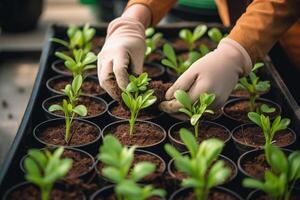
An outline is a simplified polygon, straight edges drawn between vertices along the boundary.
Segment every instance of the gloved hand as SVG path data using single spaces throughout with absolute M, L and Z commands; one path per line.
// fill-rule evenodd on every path
M 226 38 L 221 41 L 216 49 L 194 63 L 190 67 L 187 71 L 183 73 L 173 85 L 166 93 L 166 100 L 160 104 L 160 109 L 171 114 L 177 112 L 181 105 L 174 97 L 174 92 L 179 89 L 187 91 L 193 102 L 197 100 L 200 94 L 205 92 L 209 93 L 213 93 L 216 95 L 216 99 L 211 108 L 217 108 L 223 105 L 237 83 L 239 76 L 246 75 L 251 71 L 252 65 L 250 57 L 244 48 L 240 44 L 233 40 L 228 38 Z
M 106 40 L 104 45 L 101 51 L 98 56 L 98 76 L 101 87 L 107 91 L 112 98 L 117 99 L 116 89 L 114 85 L 111 84 L 111 79 L 114 75 L 116 79 L 118 85 L 121 89 L 125 89 L 128 83 L 128 67 L 131 71 L 131 73 L 138 74 L 142 73 L 143 69 L 144 55 L 146 49 L 145 40 L 145 29 L 143 24 L 133 18 L 123 16 L 116 19 L 111 22 L 108 27 L 107 32 Z

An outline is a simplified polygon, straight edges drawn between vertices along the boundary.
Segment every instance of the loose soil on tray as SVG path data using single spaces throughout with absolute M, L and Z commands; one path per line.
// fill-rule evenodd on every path
M 250 110 L 250 108 L 249 101 L 245 100 L 241 100 L 243 101 L 238 101 L 234 103 L 229 104 L 225 107 L 224 108 L 224 112 L 231 117 L 240 121 L 246 122 L 250 122 L 250 121 L 247 115 Z M 258 108 L 259 107 L 263 104 L 265 104 L 269 106 L 269 107 L 273 107 L 275 106 L 276 109 L 275 112 L 271 113 L 267 113 L 264 115 L 270 116 L 268 117 L 273 118 L 278 115 L 279 115 L 279 111 L 277 106 L 276 106 L 267 102 L 262 102 L 258 101 L 256 104 Z
M 164 164 L 159 158 L 155 156 L 150 154 L 137 152 L 137 153 L 134 154 L 133 166 L 132 164 L 131 170 L 137 163 L 144 161 L 150 162 L 154 164 L 156 166 L 156 170 L 151 174 L 147 176 L 142 179 L 142 182 L 149 182 L 154 180 L 158 178 L 163 176 L 164 170 Z M 98 167 L 98 170 L 100 173 L 105 166 L 104 163 L 100 162 L 99 163 L 97 167 Z
M 261 180 L 264 178 L 264 174 L 266 170 L 270 169 L 270 167 L 267 162 L 266 159 L 265 155 L 262 153 L 250 159 L 246 160 L 242 163 L 241 164 L 242 168 L 249 174 L 254 177 Z
M 78 105 L 85 105 L 87 109 L 87 116 L 95 116 L 100 114 L 104 112 L 105 111 L 105 107 L 104 103 L 95 99 L 87 97 L 88 96 L 82 96 L 78 99 L 77 104 Z M 48 102 L 47 103 L 45 106 L 48 111 L 48 109 L 49 107 L 54 104 L 62 105 L 62 99 L 64 98 L 61 98 L 54 101 Z M 63 111 L 55 111 L 53 113 L 61 116 L 65 116 L 64 115 Z
M 97 36 L 93 37 L 93 38 L 91 42 L 92 44 L 92 52 L 93 52 L 97 55 L 99 53 L 103 46 L 105 42 L 105 37 L 102 37 Z
M 161 74 L 162 76 L 162 69 L 159 67 L 155 65 L 149 65 L 145 64 L 143 68 L 144 72 L 148 73 L 149 77 L 151 78 L 155 78 L 160 76 Z
M 70 75 L 71 75 L 71 72 L 65 67 L 64 62 L 58 62 L 60 63 L 56 63 L 55 66 L 57 69 L 61 71 Z M 97 68 L 93 68 L 95 69 L 91 69 L 87 70 L 85 74 L 90 75 L 97 75 Z
M 14 191 L 9 195 L 8 200 L 40 200 L 41 198 L 41 194 L 39 190 L 35 187 L 31 185 L 30 185 L 23 187 L 18 190 Z M 81 193 L 77 190 L 71 190 L 73 191 L 67 190 L 69 191 L 56 188 L 54 188 L 51 193 L 50 196 L 50 200 L 82 200 L 83 198 L 82 193 Z
M 234 132 L 233 133 L 234 137 L 240 142 L 247 145 L 248 144 L 252 146 L 260 147 L 264 145 L 265 143 L 265 139 L 261 128 L 259 127 L 244 127 L 243 129 L 241 128 Z M 288 130 L 283 130 L 276 133 L 273 139 L 275 145 L 281 147 L 287 146 L 287 145 L 291 144 L 294 139 L 294 134 L 287 129 Z
M 81 93 L 93 95 L 96 94 L 103 94 L 105 91 L 102 89 L 97 81 L 93 81 L 93 80 L 86 79 L 82 84 L 81 91 L 83 92 Z M 56 80 L 51 82 L 50 86 L 54 89 L 58 91 L 63 91 L 66 85 L 71 83 L 71 79 L 58 79 Z
M 81 145 L 89 143 L 95 140 L 99 135 L 99 130 L 95 127 L 87 123 L 82 122 L 74 121 L 71 128 L 71 135 L 72 137 L 69 143 L 69 145 Z M 49 127 L 45 129 L 40 133 L 37 136 L 44 142 L 56 145 L 67 145 L 64 139 L 65 135 L 65 125 L 63 124 L 59 124 L 53 127 Z
M 222 115 L 222 111 L 223 110 L 219 109 L 215 111 L 214 110 L 214 114 L 206 113 L 204 113 L 203 118 L 203 120 L 211 121 L 216 120 L 220 116 Z M 189 120 L 188 116 L 184 114 L 179 112 L 179 113 L 174 114 L 170 114 L 170 116 L 171 116 L 182 121 Z
M 155 62 L 160 63 L 164 56 L 162 52 L 156 52 L 158 51 L 154 52 L 147 56 L 148 57 L 144 60 L 147 62 Z
M 188 50 L 188 46 L 187 46 L 186 42 L 179 38 L 172 38 L 174 39 L 170 39 L 170 41 L 175 51 L 186 51 Z M 198 48 L 201 44 L 205 44 L 211 50 L 216 48 L 217 44 L 209 39 L 210 38 L 201 38 L 201 39 L 195 42 L 195 49 L 199 49 Z
M 235 90 L 233 90 L 231 94 L 231 96 L 236 97 L 249 97 L 249 93 L 245 90 L 239 89 Z M 260 95 L 266 94 L 268 92 L 261 92 Z
M 223 192 L 215 191 L 213 191 L 209 193 L 209 195 L 208 200 L 238 200 L 238 199 L 231 195 L 227 193 Z M 189 193 L 184 192 L 186 193 L 182 192 L 180 196 L 178 194 L 174 200 L 196 200 L 196 198 L 193 192 L 187 192 Z
M 156 126 L 152 124 L 143 122 L 138 122 L 135 124 L 135 128 L 133 133 L 130 137 L 129 132 L 129 124 L 126 123 L 120 124 L 116 127 L 115 127 L 111 130 L 107 130 L 106 134 L 107 133 L 111 133 L 116 137 L 117 137 L 122 144 L 130 146 L 135 145 L 139 146 L 139 147 L 151 145 L 157 143 L 162 140 L 164 136 L 162 130 Z
M 94 199 L 97 200 L 118 200 L 116 196 L 115 195 L 110 193 L 108 196 L 106 194 L 105 197 L 100 197 L 98 196 Z M 159 197 L 151 197 L 146 200 L 161 200 L 161 198 Z
M 265 195 L 262 195 L 257 197 L 256 196 L 255 200 L 274 200 L 272 198 Z M 299 200 L 300 198 L 300 197 L 298 194 L 297 196 L 293 196 L 289 199 L 292 200 Z

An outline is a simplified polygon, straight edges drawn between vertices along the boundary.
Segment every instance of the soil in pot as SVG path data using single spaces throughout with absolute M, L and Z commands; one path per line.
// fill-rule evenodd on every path
M 250 159 L 246 160 L 242 163 L 241 164 L 242 167 L 245 171 L 247 173 L 251 176 L 261 180 L 265 177 L 264 176 L 265 171 L 270 169 L 270 167 L 266 160 L 264 153 L 260 153 L 262 154 L 257 155 Z
M 180 38 L 171 38 L 170 41 L 173 47 L 176 52 L 188 51 L 188 46 L 185 41 Z M 195 42 L 195 48 L 197 49 L 201 44 L 205 44 L 209 49 L 215 49 L 217 45 L 217 44 L 208 38 L 201 38 L 201 39 Z
M 105 42 L 105 37 L 94 36 L 92 40 L 91 39 L 92 46 L 92 50 L 91 48 L 92 52 L 94 52 L 96 54 L 98 54 L 103 46 Z
M 165 55 L 161 52 L 163 51 L 156 51 L 152 53 L 146 57 L 145 61 L 148 62 L 153 62 L 160 63 L 164 56 Z
M 47 143 L 54 145 L 68 145 L 68 146 L 81 145 L 87 144 L 94 141 L 98 138 L 100 133 L 98 128 L 88 123 L 86 123 L 82 121 L 74 120 L 71 129 L 71 140 L 70 138 L 69 144 L 66 143 L 64 139 L 65 135 L 65 125 L 64 123 L 60 123 L 54 126 L 46 128 L 39 133 L 38 133 L 37 137 L 41 140 Z
M 225 190 L 216 189 L 212 189 L 214 190 L 211 190 L 208 196 L 207 200 L 238 200 L 241 198 L 238 198 L 231 194 Z M 194 193 L 191 189 L 184 189 L 171 198 L 171 200 L 196 200 L 196 197 Z
M 236 89 L 235 91 L 234 89 L 230 95 L 232 97 L 234 97 L 239 98 L 244 97 L 248 98 L 249 97 L 249 93 L 245 90 L 241 89 Z M 270 91 L 266 91 L 264 92 L 260 92 L 260 95 L 263 95 L 268 93 Z
M 52 66 L 53 70 L 60 74 L 69 76 L 73 75 L 71 73 L 64 64 L 64 62 L 60 60 L 55 61 L 52 65 L 54 66 Z M 97 68 L 92 69 L 88 70 L 87 70 L 85 74 L 87 75 L 91 75 L 96 76 L 97 74 Z
M 225 103 L 223 110 L 224 114 L 237 121 L 244 122 L 251 122 L 248 117 L 247 114 L 251 111 L 250 108 L 249 100 L 245 99 L 237 99 L 233 101 L 229 101 L 226 105 Z M 256 101 L 256 106 L 259 107 L 263 104 L 265 104 L 269 106 L 270 107 L 274 107 L 276 110 L 272 113 L 264 113 L 272 119 L 281 114 L 281 110 L 278 105 L 270 101 L 265 101 L 264 99 L 260 99 Z
M 215 111 L 214 110 L 214 114 L 208 113 L 204 113 L 203 118 L 203 120 L 208 121 L 213 121 L 219 118 L 223 113 L 221 109 L 219 109 Z M 188 116 L 182 113 L 178 113 L 174 114 L 168 114 L 172 117 L 181 121 L 185 121 L 189 120 Z
M 165 70 L 166 69 L 162 66 L 158 64 L 152 63 L 144 63 L 143 70 L 143 71 L 147 73 L 151 79 L 157 80 L 161 79 L 163 74 L 164 74 Z
M 260 191 L 256 190 L 252 192 L 248 195 L 247 200 L 272 200 L 274 199 L 268 196 L 264 193 Z M 288 200 L 298 200 L 300 199 L 300 195 L 294 194 L 296 195 L 290 196 L 292 197 Z

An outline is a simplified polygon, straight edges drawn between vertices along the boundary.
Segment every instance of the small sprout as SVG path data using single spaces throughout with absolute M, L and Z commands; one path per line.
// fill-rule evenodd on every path
M 250 112 L 249 114 L 248 112 L 248 117 L 251 121 L 257 125 L 262 129 L 265 139 L 265 146 L 271 144 L 276 133 L 287 128 L 290 123 L 290 119 L 286 118 L 283 118 L 282 120 L 281 116 L 277 116 L 275 120 L 271 123 L 269 117 L 262 114 L 259 114 L 254 112 Z
M 130 82 L 122 93 L 121 95 L 124 103 L 129 108 L 131 115 L 129 120 L 130 128 L 130 137 L 133 133 L 135 124 L 140 110 L 144 109 L 152 105 L 156 102 L 157 98 L 153 95 L 154 91 L 155 90 L 149 89 L 148 90 L 149 81 L 152 79 L 148 78 L 148 73 L 143 73 L 138 77 L 136 77 L 132 75 L 129 76 L 129 80 Z
M 155 165 L 149 162 L 140 162 L 132 166 L 133 164 L 135 147 L 123 147 L 117 139 L 111 135 L 107 135 L 104 139 L 103 144 L 100 148 L 98 159 L 103 162 L 105 166 L 102 171 L 102 175 L 117 185 L 115 187 L 115 192 L 118 200 L 125 200 L 123 199 L 133 200 L 134 199 L 145 200 L 153 196 L 158 196 L 162 197 L 165 196 L 165 191 L 161 189 L 156 189 L 151 185 L 141 185 L 137 183 L 148 175 L 153 173 L 155 170 Z
M 167 67 L 171 68 L 173 70 L 179 75 L 183 73 L 197 60 L 201 57 L 201 53 L 195 51 L 189 52 L 188 59 L 186 60 L 181 59 L 183 58 L 177 58 L 177 57 L 173 48 L 170 44 L 165 44 L 163 47 L 163 51 L 166 57 L 166 58 L 161 61 L 161 63 Z
M 260 81 L 260 78 L 256 75 L 256 71 L 264 65 L 263 63 L 256 63 L 249 75 L 249 76 L 241 78 L 235 89 L 241 89 L 247 91 L 249 95 L 250 106 L 250 110 L 253 111 L 254 111 L 259 108 L 256 107 L 256 99 L 261 96 L 259 95 L 263 92 L 265 92 L 269 90 L 270 88 L 270 82 L 268 81 Z
M 76 76 L 72 82 L 72 85 L 69 84 L 65 86 L 65 87 L 64 91 L 69 100 L 63 99 L 63 101 L 62 106 L 57 104 L 52 105 L 48 108 L 49 112 L 62 111 L 64 112 L 66 129 L 65 138 L 65 142 L 68 144 L 71 138 L 70 131 L 72 124 L 74 118 L 76 114 L 82 117 L 86 116 L 87 114 L 87 110 L 85 106 L 83 105 L 76 105 L 77 100 L 79 96 L 82 82 L 82 78 L 80 75 Z
M 78 75 L 84 76 L 84 72 L 87 70 L 93 69 L 97 67 L 95 66 L 97 65 L 93 64 L 97 59 L 97 56 L 92 52 L 84 53 L 84 51 L 80 49 L 78 50 L 74 50 L 73 52 L 74 58 L 71 57 L 61 52 L 55 52 L 55 55 L 65 61 L 64 64 L 67 69 L 72 73 L 73 77 L 77 76 Z
M 146 45 L 147 49 L 146 47 L 145 57 L 149 56 L 152 53 L 156 50 L 161 39 L 162 39 L 163 35 L 162 33 L 155 33 L 155 29 L 151 27 L 152 28 L 147 28 L 145 32 L 146 38 Z
M 41 194 L 41 199 L 46 200 L 50 199 L 50 194 L 55 182 L 59 180 L 64 178 L 72 166 L 72 159 L 66 158 L 62 159 L 61 157 L 65 148 L 61 147 L 57 149 L 52 153 L 47 150 L 42 151 L 37 149 L 32 149 L 28 151 L 28 158 L 27 156 L 24 162 L 24 166 L 26 171 L 25 179 L 28 181 L 39 187 Z
M 179 35 L 180 38 L 185 41 L 188 46 L 189 51 L 193 51 L 195 47 L 195 42 L 201 38 L 206 32 L 207 30 L 207 26 L 205 25 L 199 25 L 192 31 L 188 29 L 184 29 L 180 30 Z
M 227 36 L 227 34 L 222 34 L 222 33 L 219 28 L 213 27 L 215 28 L 211 28 L 208 32 L 208 35 L 211 40 L 217 43 L 219 43 L 223 38 Z
M 290 154 L 287 158 L 283 152 L 277 147 L 268 144 L 265 148 L 265 153 L 268 164 L 271 166 L 271 169 L 265 172 L 264 180 L 260 181 L 252 178 L 245 178 L 243 181 L 243 186 L 245 187 L 258 189 L 264 192 L 271 198 L 275 200 L 288 200 L 292 199 L 291 196 L 293 190 L 296 182 L 300 179 L 300 151 L 296 151 Z
M 90 28 L 89 24 L 87 24 L 82 28 L 84 29 L 81 29 L 76 26 L 70 26 L 67 31 L 67 33 L 69 41 L 66 41 L 59 38 L 51 38 L 50 40 L 53 42 L 60 44 L 64 46 L 71 52 L 72 52 L 75 50 L 82 49 L 84 53 L 88 53 L 91 50 L 92 46 L 91 40 L 92 40 L 96 32 L 97 31 L 93 28 Z
M 166 144 L 165 147 L 166 152 L 174 159 L 176 169 L 186 174 L 189 178 L 184 179 L 182 183 L 182 187 L 190 187 L 194 189 L 194 193 L 197 200 L 204 200 L 208 199 L 208 195 L 210 191 L 210 189 L 225 182 L 230 175 L 230 169 L 227 168 L 223 160 L 217 160 L 223 148 L 224 144 L 223 142 L 217 139 L 211 139 L 205 140 L 199 145 L 196 139 L 191 132 L 185 129 L 180 129 L 180 137 L 187 147 L 189 155 L 184 155 L 177 151 L 174 147 L 169 144 Z
M 177 100 L 177 101 L 184 107 L 179 109 L 179 111 L 184 113 L 185 114 L 190 118 L 190 122 L 192 126 L 194 126 L 195 137 L 198 138 L 199 130 L 199 126 L 200 120 L 204 113 L 209 113 L 214 114 L 214 112 L 208 108 L 213 102 L 215 99 L 215 95 L 213 94 L 204 93 L 199 96 L 199 100 L 194 103 L 192 103 L 192 101 L 186 92 L 182 90 L 177 90 L 174 95 Z

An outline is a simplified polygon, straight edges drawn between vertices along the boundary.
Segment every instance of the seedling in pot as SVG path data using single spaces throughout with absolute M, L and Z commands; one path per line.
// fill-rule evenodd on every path
M 77 50 L 74 50 L 73 53 L 74 58 L 71 57 L 61 52 L 55 52 L 55 55 L 65 61 L 64 64 L 67 69 L 72 73 L 73 77 L 77 76 L 78 75 L 84 76 L 85 71 L 96 68 L 96 65 L 93 63 L 97 60 L 97 56 L 92 52 L 88 52 L 86 53 L 81 49 Z
M 81 29 L 78 27 L 73 25 L 69 27 L 67 31 L 68 41 L 63 40 L 59 38 L 51 38 L 50 40 L 53 42 L 60 44 L 64 46 L 71 52 L 76 49 L 82 49 L 84 53 L 88 53 L 91 49 L 92 48 L 92 44 L 91 41 L 94 36 L 96 32 L 97 31 L 93 28 L 90 28 L 89 24 L 87 24 Z
M 68 99 L 63 99 L 63 101 L 62 106 L 57 104 L 52 105 L 47 109 L 51 112 L 58 111 L 62 111 L 64 112 L 65 120 L 66 131 L 65 132 L 65 142 L 68 144 L 71 138 L 71 133 L 70 135 L 71 128 L 74 118 L 76 114 L 82 117 L 86 116 L 87 114 L 87 108 L 83 105 L 76 105 L 77 100 L 79 96 L 82 82 L 82 78 L 79 74 L 78 76 L 76 76 L 72 82 L 72 86 L 71 84 L 66 85 L 64 91 Z
M 140 76 L 136 77 L 132 75 L 129 76 L 129 80 L 130 82 L 127 86 L 125 90 L 121 94 L 123 101 L 130 111 L 131 115 L 130 116 L 129 122 L 130 126 L 130 133 L 129 131 L 130 136 L 132 135 L 134 131 L 134 127 L 140 110 L 144 109 L 152 105 L 156 102 L 157 98 L 153 95 L 154 91 L 153 89 L 148 89 L 149 81 L 152 79 L 148 78 L 148 73 L 142 73 Z
M 190 155 L 182 154 L 169 144 L 166 144 L 165 147 L 166 152 L 174 159 L 176 169 L 186 174 L 188 178 L 184 179 L 182 183 L 183 187 L 193 188 L 197 200 L 207 200 L 211 188 L 221 184 L 225 182 L 230 175 L 230 169 L 226 167 L 223 160 L 217 160 L 222 150 L 224 143 L 217 139 L 211 139 L 205 140 L 199 145 L 196 140 L 192 133 L 185 129 L 180 129 L 180 137 L 187 147 L 189 154 Z
M 118 200 L 145 200 L 153 196 L 158 196 L 162 197 L 165 196 L 165 191 L 161 189 L 156 189 L 151 185 L 141 185 L 137 183 L 143 179 L 143 178 L 155 171 L 155 165 L 149 162 L 140 162 L 136 164 L 132 167 L 133 164 L 135 147 L 123 147 L 119 141 L 114 137 L 110 135 L 106 135 L 104 139 L 98 155 L 98 159 L 103 162 L 105 166 L 102 171 L 102 173 L 105 177 L 117 185 L 115 187 L 115 192 Z
M 201 38 L 206 32 L 207 30 L 207 26 L 205 25 L 199 25 L 192 31 L 188 29 L 184 29 L 180 30 L 179 35 L 180 38 L 185 41 L 188 47 L 189 51 L 193 51 L 195 47 L 195 42 Z
M 146 38 L 146 49 L 145 56 L 146 58 L 151 54 L 157 49 L 159 43 L 163 36 L 163 34 L 158 32 L 159 33 L 155 33 L 155 29 L 151 27 L 152 28 L 147 28 L 145 32 Z
M 265 114 L 259 114 L 254 112 L 250 112 L 249 114 L 248 112 L 248 117 L 251 121 L 257 125 L 262 129 L 265 139 L 265 146 L 270 144 L 273 143 L 273 139 L 276 133 L 287 128 L 290 123 L 290 119 L 286 118 L 283 118 L 282 120 L 281 116 L 277 116 L 273 122 L 270 122 L 270 118 L 269 117 L 264 115 Z
M 62 159 L 61 157 L 65 148 L 61 147 L 52 152 L 45 150 L 32 149 L 28 151 L 28 156 L 24 162 L 26 172 L 25 176 L 26 180 L 39 187 L 41 194 L 41 199 L 46 200 L 50 199 L 50 194 L 55 182 L 59 180 L 64 178 L 72 166 L 72 159 L 66 158 Z
M 274 200 L 290 200 L 292 195 L 293 190 L 296 182 L 300 179 L 300 151 L 296 151 L 290 154 L 287 158 L 283 152 L 277 147 L 273 146 L 269 144 L 265 146 L 265 153 L 268 164 L 271 166 L 271 169 L 266 171 L 264 181 L 260 181 L 252 178 L 247 178 L 243 180 L 243 186 L 245 187 L 258 189 L 264 192 L 271 198 Z
M 166 58 L 161 61 L 162 64 L 167 67 L 168 67 L 176 72 L 175 73 L 179 75 L 183 73 L 197 60 L 201 57 L 201 55 L 200 53 L 195 51 L 189 52 L 188 57 L 188 59 L 184 60 L 183 58 L 177 57 L 173 48 L 170 44 L 164 44 L 163 49 L 163 53 L 164 53 Z
M 214 27 L 215 28 L 211 28 L 208 32 L 208 35 L 211 40 L 217 43 L 219 43 L 223 38 L 227 36 L 227 34 L 223 34 L 218 28 Z
M 207 108 L 213 103 L 215 99 L 215 95 L 213 94 L 204 93 L 199 96 L 199 100 L 192 103 L 192 101 L 189 96 L 185 91 L 181 90 L 177 90 L 174 95 L 177 100 L 177 101 L 184 107 L 179 109 L 179 111 L 184 113 L 185 114 L 190 118 L 190 122 L 193 127 L 194 127 L 195 137 L 198 138 L 200 120 L 204 113 L 207 113 L 214 114 L 214 111 Z

